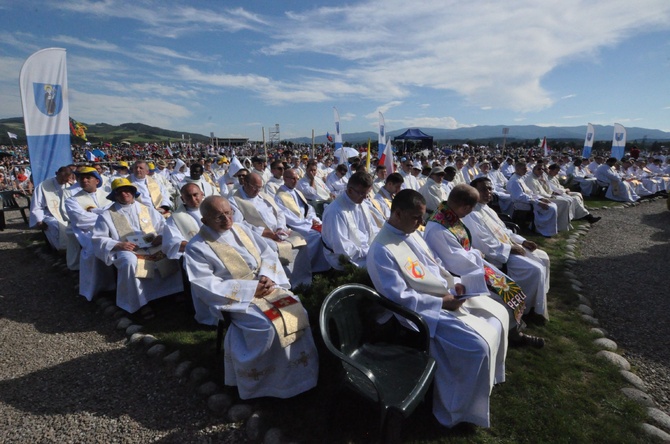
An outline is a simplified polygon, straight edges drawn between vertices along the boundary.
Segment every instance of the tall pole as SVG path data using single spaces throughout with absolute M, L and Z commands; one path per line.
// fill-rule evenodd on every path
M 266 163 L 268 159 L 267 154 L 267 149 L 265 135 L 264 127 L 262 127 L 262 139 L 263 147 L 265 155 L 266 161 Z
M 313 128 L 312 131 L 312 159 L 315 159 L 315 132 Z

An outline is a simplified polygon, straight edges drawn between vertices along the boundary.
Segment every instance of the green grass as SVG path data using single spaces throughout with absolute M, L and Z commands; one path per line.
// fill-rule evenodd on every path
M 563 276 L 566 232 L 549 239 L 527 235 L 549 253 L 552 260 L 551 289 L 549 295 L 550 322 L 545 326 L 529 328 L 530 333 L 546 337 L 547 343 L 542 350 L 509 348 L 506 364 L 507 381 L 495 387 L 491 397 L 491 427 L 470 432 L 451 431 L 439 426 L 431 415 L 430 402 L 420 406 L 403 425 L 403 441 L 414 443 L 631 443 L 646 442 L 639 430 L 639 424 L 644 421 L 645 413 L 641 407 L 621 395 L 619 390 L 625 384 L 617 369 L 594 356 L 598 350 L 592 343 L 596 337 L 577 311 L 578 300 L 567 279 Z M 344 272 L 332 272 L 316 276 L 311 289 L 297 289 L 310 315 L 320 356 L 320 380 L 316 389 L 289 400 L 262 399 L 253 401 L 254 407 L 269 412 L 272 424 L 280 427 L 290 437 L 301 442 L 342 442 L 363 443 L 378 439 L 378 409 L 354 396 L 337 390 L 338 365 L 323 347 L 318 334 L 318 312 L 321 302 L 330 291 L 341 284 L 352 282 L 370 283 L 367 274 L 361 270 L 349 269 Z M 145 324 L 145 331 L 155 335 L 168 346 L 179 349 L 189 359 L 214 371 L 217 382 L 222 383 L 222 367 L 215 353 L 216 330 L 197 325 L 186 305 L 167 302 L 157 306 L 157 318 Z M 596 200 L 588 200 L 596 206 L 605 206 Z

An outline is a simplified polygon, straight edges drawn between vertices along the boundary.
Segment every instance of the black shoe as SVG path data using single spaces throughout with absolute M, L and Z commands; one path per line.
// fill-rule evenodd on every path
M 545 339 L 541 337 L 533 336 L 525 334 L 521 332 L 514 332 L 509 335 L 509 345 L 513 347 L 519 347 L 530 346 L 536 348 L 543 348 L 545 344 Z
M 589 215 L 587 220 L 590 224 L 594 224 L 596 223 L 602 219 L 603 218 L 598 216 L 594 216 L 590 214 Z

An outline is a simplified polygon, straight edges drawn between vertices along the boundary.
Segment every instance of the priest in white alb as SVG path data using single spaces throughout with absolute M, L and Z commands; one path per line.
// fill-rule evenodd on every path
M 163 231 L 162 252 L 170 259 L 180 259 L 189 240 L 197 234 L 202 224 L 201 220 L 200 205 L 205 196 L 199 186 L 194 183 L 187 183 L 180 189 L 181 204 L 171 215 L 166 221 Z
M 469 290 L 456 281 L 454 277 L 442 267 L 440 260 L 434 257 L 423 239 L 415 231 L 421 225 L 425 208 L 425 199 L 416 191 L 408 189 L 398 193 L 392 203 L 391 216 L 371 245 L 367 260 L 367 268 L 375 287 L 380 294 L 421 315 L 426 322 L 431 336 L 430 354 L 438 362 L 434 381 L 433 414 L 442 425 L 452 428 L 462 422 L 484 427 L 490 427 L 489 399 L 494 384 L 504 382 L 507 345 L 508 316 L 504 307 L 486 296 L 458 299 Z
M 248 399 L 268 396 L 282 398 L 291 397 L 315 387 L 318 376 L 318 357 L 306 313 L 296 296 L 288 292 L 289 283 L 277 255 L 258 234 L 233 221 L 233 211 L 228 200 L 219 196 L 205 198 L 200 207 L 203 224 L 200 231 L 187 245 L 184 258 L 190 281 L 197 321 L 215 326 L 222 317 L 221 311 L 227 311 L 232 322 L 225 336 L 224 374 L 226 385 L 237 386 L 241 399 Z

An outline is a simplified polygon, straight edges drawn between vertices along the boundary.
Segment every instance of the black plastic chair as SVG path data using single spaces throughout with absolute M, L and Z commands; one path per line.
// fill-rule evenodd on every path
M 221 311 L 222 317 L 218 322 L 217 327 L 216 352 L 217 355 L 220 355 L 222 349 L 223 343 L 224 334 L 226 330 L 227 330 L 231 323 L 231 318 L 229 313 L 225 311 Z
M 20 206 L 15 197 L 17 195 L 21 193 L 14 191 L 9 190 L 0 192 L 0 196 L 2 201 L 2 206 L 0 209 L 0 232 L 6 228 L 5 214 L 4 216 L 5 211 L 19 210 L 25 223 L 28 224 L 28 218 L 26 214 L 26 210 L 30 209 L 30 198 L 26 196 L 25 197 L 28 202 L 26 206 Z
M 423 399 L 430 387 L 435 371 L 435 360 L 428 355 L 430 337 L 428 329 L 421 316 L 381 296 L 370 288 L 363 285 L 349 284 L 337 288 L 326 297 L 320 312 L 320 330 L 327 349 L 338 358 L 342 365 L 344 385 L 369 400 L 378 403 L 381 410 L 380 427 L 383 443 L 399 439 L 401 419 L 408 417 Z M 386 330 L 375 321 L 386 309 L 410 321 L 419 328 L 419 343 L 417 347 L 408 346 L 397 333 L 381 339 L 380 332 Z M 389 420 L 397 417 L 399 421 Z

